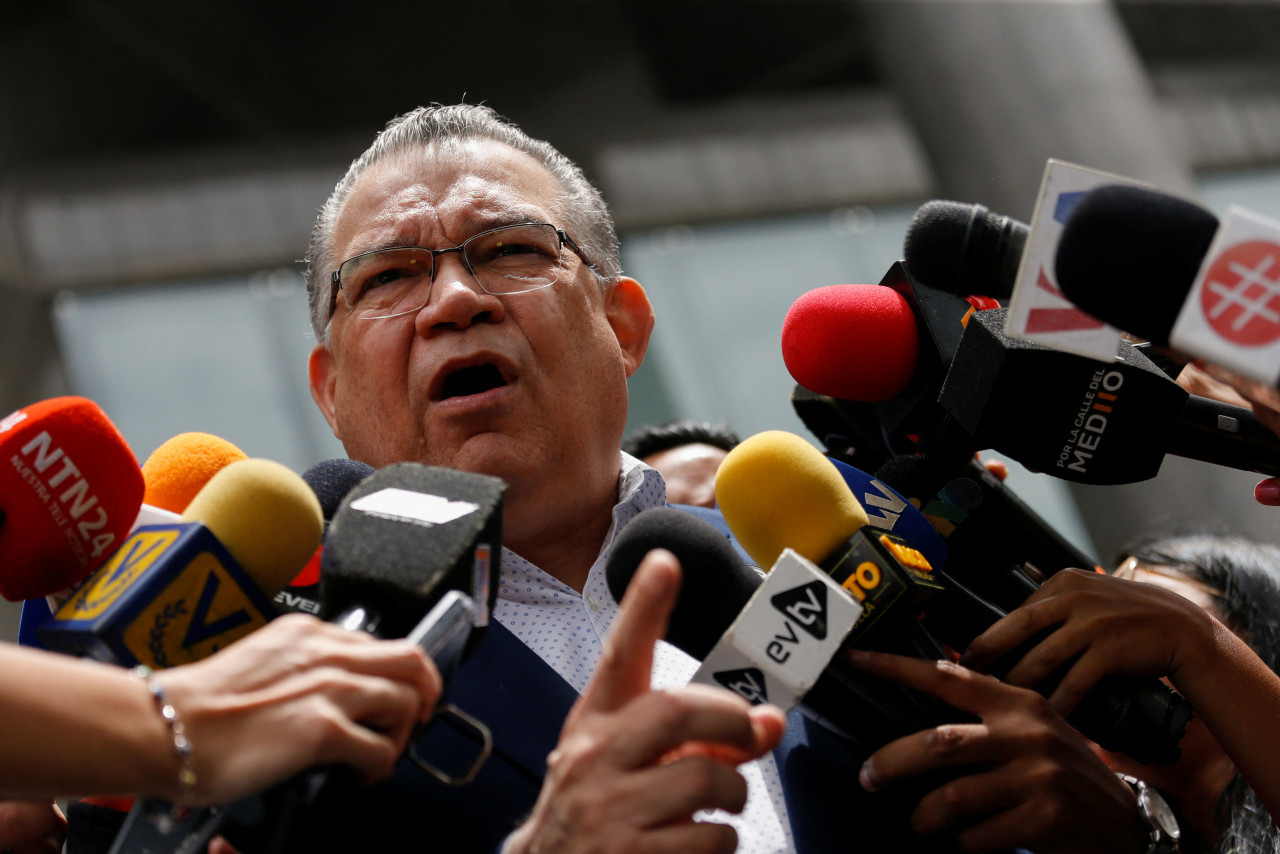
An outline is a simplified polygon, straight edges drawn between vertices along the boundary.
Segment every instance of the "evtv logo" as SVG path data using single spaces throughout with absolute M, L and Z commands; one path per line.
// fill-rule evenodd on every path
M 769 702 L 765 676 L 759 668 L 748 667 L 734 670 L 717 672 L 713 674 L 715 680 L 721 685 L 731 691 L 740 695 L 753 705 L 758 705 Z
M 813 581 L 781 592 L 771 597 L 770 602 L 776 610 L 784 615 L 782 628 L 776 631 L 772 639 L 766 644 L 765 653 L 772 660 L 780 664 L 785 663 L 804 639 L 797 632 L 798 628 L 819 642 L 825 640 L 828 632 L 828 588 L 820 581 Z

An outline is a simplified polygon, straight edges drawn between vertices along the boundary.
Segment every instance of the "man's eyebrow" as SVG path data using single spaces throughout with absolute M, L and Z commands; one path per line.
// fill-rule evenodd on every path
M 468 237 L 500 227 L 537 222 L 548 222 L 544 213 L 536 210 L 508 210 L 500 212 L 485 212 L 469 218 Z M 392 235 L 366 245 L 357 252 L 348 257 L 386 249 L 416 247 L 420 245 L 405 233 Z
M 510 210 L 493 213 L 486 213 L 476 218 L 477 229 L 475 233 L 505 226 L 548 221 L 545 211 L 532 210 Z
M 368 245 L 356 252 L 355 255 L 365 254 L 371 252 L 397 248 L 409 248 L 417 245 L 413 240 L 396 236 L 392 236 Z

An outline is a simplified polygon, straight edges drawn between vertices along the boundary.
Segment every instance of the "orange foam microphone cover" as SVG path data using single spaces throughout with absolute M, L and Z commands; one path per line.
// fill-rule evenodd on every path
M 199 432 L 186 432 L 169 439 L 153 451 L 142 467 L 146 488 L 143 501 L 147 504 L 178 514 L 183 513 L 192 500 L 217 472 L 232 462 L 247 459 L 247 455 L 231 442 L 211 434 Z

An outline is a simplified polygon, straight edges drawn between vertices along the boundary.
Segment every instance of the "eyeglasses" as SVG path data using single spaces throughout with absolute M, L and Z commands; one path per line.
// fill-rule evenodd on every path
M 549 287 L 565 274 L 561 247 L 568 246 L 588 267 L 595 268 L 568 234 L 548 223 L 524 223 L 483 231 L 450 248 L 397 247 L 362 253 L 346 260 L 332 274 L 332 291 L 329 316 L 333 316 L 339 289 L 351 313 L 362 319 L 383 319 L 418 311 L 427 304 L 436 273 L 436 257 L 442 254 L 460 252 L 466 267 L 485 292 L 496 295 L 516 294 Z

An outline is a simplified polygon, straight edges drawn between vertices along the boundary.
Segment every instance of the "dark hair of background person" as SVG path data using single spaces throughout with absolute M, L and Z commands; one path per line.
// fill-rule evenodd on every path
M 1124 551 L 1122 557 L 1134 557 L 1140 564 L 1168 567 L 1218 593 L 1213 596 L 1214 615 L 1246 642 L 1270 669 L 1280 674 L 1280 548 L 1237 537 L 1200 534 L 1163 537 L 1143 543 Z M 1242 776 L 1237 774 L 1224 791 L 1218 807 L 1223 836 L 1219 851 L 1240 854 L 1280 852 L 1280 830 Z
M 724 425 L 701 421 L 680 420 L 658 426 L 644 425 L 634 430 L 622 441 L 622 450 L 639 459 L 673 448 L 689 444 L 705 444 L 730 452 L 741 439 Z

